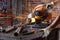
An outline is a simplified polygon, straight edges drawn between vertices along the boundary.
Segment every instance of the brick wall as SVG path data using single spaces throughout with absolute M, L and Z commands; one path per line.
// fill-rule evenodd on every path
M 60 16 L 60 3 L 58 3 L 54 6 L 53 13 L 54 11 L 54 16 Z

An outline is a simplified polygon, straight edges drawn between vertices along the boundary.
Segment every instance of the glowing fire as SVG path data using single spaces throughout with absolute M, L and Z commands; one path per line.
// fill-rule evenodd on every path
M 39 16 L 35 16 L 36 19 L 39 19 L 41 17 Z
M 32 23 L 36 22 L 35 18 L 31 18 L 31 23 Z

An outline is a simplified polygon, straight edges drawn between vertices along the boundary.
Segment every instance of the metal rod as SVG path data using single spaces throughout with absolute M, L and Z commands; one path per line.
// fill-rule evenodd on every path
M 18 36 L 18 35 L 20 32 L 22 28 L 23 27 L 18 27 L 14 34 L 14 36 Z
M 2 30 L 2 32 L 9 32 L 13 30 L 13 29 L 17 29 L 16 28 L 12 26 L 13 27 L 9 27 L 7 28 Z

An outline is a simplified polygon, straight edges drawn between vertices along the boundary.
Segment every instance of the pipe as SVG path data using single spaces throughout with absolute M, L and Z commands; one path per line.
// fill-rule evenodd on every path
M 23 27 L 18 27 L 14 34 L 14 36 L 18 36 L 18 35 L 20 32 L 22 28 Z
M 2 30 L 2 32 L 9 32 L 17 28 L 15 27 L 11 26 L 13 27 L 9 27 L 7 28 Z

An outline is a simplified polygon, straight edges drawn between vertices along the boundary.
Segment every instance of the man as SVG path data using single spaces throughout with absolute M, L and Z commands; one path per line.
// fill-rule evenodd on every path
M 42 24 L 46 24 L 50 21 L 51 24 L 52 14 L 52 10 L 54 3 L 55 2 L 52 2 L 47 4 L 42 4 L 37 6 L 32 10 L 32 14 L 29 14 L 28 17 L 30 20 L 29 20 L 31 24 L 41 25 Z M 29 18 L 30 17 L 32 18 Z

